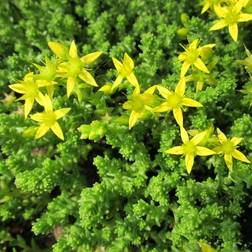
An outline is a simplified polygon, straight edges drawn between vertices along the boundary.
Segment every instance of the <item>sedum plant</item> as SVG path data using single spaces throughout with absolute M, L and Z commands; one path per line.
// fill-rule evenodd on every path
M 1 14 L 1 47 L 0 158 L 0 251 L 106 251 L 110 252 L 137 251 L 198 252 L 202 251 L 239 252 L 248 252 L 252 249 L 250 209 L 252 200 L 251 196 L 252 118 L 247 91 L 250 82 L 249 57 L 244 49 L 244 43 L 250 51 L 249 43 L 251 35 L 247 26 L 239 27 L 239 39 L 235 44 L 227 40 L 222 33 L 208 32 L 219 9 L 225 11 L 234 6 L 240 6 L 239 15 L 248 11 L 249 2 L 240 0 L 212 1 L 147 1 L 143 3 L 137 0 L 115 2 L 110 0 L 64 1 L 21 1 L 0 2 Z M 181 21 L 186 29 L 181 32 Z M 186 45 L 182 53 L 181 44 Z M 209 15 L 199 14 L 208 11 Z

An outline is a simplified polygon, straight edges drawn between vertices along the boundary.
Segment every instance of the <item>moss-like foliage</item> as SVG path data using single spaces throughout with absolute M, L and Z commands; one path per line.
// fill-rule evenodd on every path
M 122 59 L 126 51 L 135 61 L 134 71 L 143 92 L 156 83 L 174 91 L 180 77 L 181 63 L 178 56 L 189 42 L 198 39 L 203 45 L 215 43 L 216 47 L 210 55 L 207 67 L 211 70 L 209 76 L 197 71 L 187 85 L 186 96 L 200 102 L 204 106 L 196 109 L 185 108 L 183 112 L 185 128 L 193 135 L 193 130 L 203 131 L 212 127 L 219 128 L 230 138 L 234 136 L 243 138 L 239 149 L 252 161 L 252 141 L 251 84 L 249 66 L 239 61 L 249 57 L 244 48 L 244 43 L 251 52 L 251 23 L 239 25 L 239 42 L 234 42 L 226 29 L 219 31 L 209 32 L 217 16 L 210 11 L 201 15 L 201 2 L 184 0 L 145 0 L 70 0 L 38 0 L 0 1 L 0 198 L 0 251 L 52 251 L 56 252 L 75 251 L 99 251 L 118 252 L 122 251 L 183 252 L 201 252 L 200 240 L 222 252 L 248 252 L 252 250 L 251 228 L 252 184 L 251 165 L 234 159 L 232 171 L 228 169 L 221 154 L 208 157 L 196 157 L 193 169 L 189 175 L 186 171 L 184 157 L 169 155 L 164 151 L 181 144 L 180 131 L 171 113 L 151 114 L 136 124 L 132 129 L 128 128 L 129 113 L 122 107 L 134 90 L 125 79 L 119 89 L 113 93 L 100 91 L 96 88 L 82 87 L 77 95 L 66 96 L 66 80 L 61 80 L 54 99 L 55 109 L 70 107 L 71 111 L 60 122 L 66 140 L 62 141 L 50 132 L 40 139 L 34 140 L 37 123 L 24 118 L 21 101 L 15 101 L 15 96 L 8 86 L 22 79 L 26 73 L 37 70 L 33 63 L 41 65 L 41 61 L 52 55 L 47 45 L 47 41 L 57 41 L 68 46 L 73 39 L 78 46 L 80 55 L 102 50 L 103 54 L 92 66 L 91 71 L 99 87 L 112 84 L 117 75 L 111 57 Z M 204 79 L 204 85 L 196 91 L 197 81 Z M 41 112 L 41 107 L 36 103 L 34 110 Z

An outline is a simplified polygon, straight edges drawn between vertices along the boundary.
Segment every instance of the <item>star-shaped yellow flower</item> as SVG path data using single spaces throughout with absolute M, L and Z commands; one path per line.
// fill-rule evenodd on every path
M 26 74 L 23 80 L 18 83 L 9 85 L 10 88 L 14 91 L 18 93 L 22 94 L 22 96 L 16 100 L 25 100 L 24 108 L 25 116 L 26 119 L 31 110 L 33 106 L 34 102 L 34 100 L 40 104 L 41 106 L 43 97 L 43 95 L 39 88 L 43 87 L 47 87 L 51 85 L 52 85 L 52 83 L 48 81 L 44 80 L 35 80 L 33 72 L 29 72 L 31 73 Z
M 149 88 L 142 94 L 140 92 L 140 88 L 136 87 L 131 97 L 123 104 L 123 108 L 131 111 L 131 113 L 129 119 L 129 129 L 131 129 L 136 123 L 139 119 L 144 117 L 148 111 L 152 112 L 152 106 L 155 105 L 156 101 L 156 97 L 153 95 L 155 91 L 156 87 L 157 86 L 153 86 Z
M 118 75 L 115 81 L 112 86 L 112 90 L 116 89 L 125 77 L 134 87 L 139 88 L 139 84 L 137 79 L 133 71 L 134 67 L 134 62 L 130 56 L 126 53 L 124 55 L 123 61 L 121 62 L 115 58 L 113 56 L 112 58 L 114 65 L 118 73 Z
M 43 136 L 51 129 L 56 136 L 62 140 L 64 140 L 64 136 L 61 128 L 57 121 L 57 120 L 61 118 L 67 113 L 70 111 L 70 108 L 64 108 L 54 111 L 53 110 L 52 102 L 49 96 L 47 94 L 43 99 L 42 104 L 44 107 L 45 111 L 41 113 L 36 113 L 30 116 L 32 120 L 36 121 L 40 123 L 40 126 L 39 126 L 35 136 L 35 140 Z
M 163 86 L 157 85 L 157 88 L 162 97 L 166 99 L 166 101 L 161 104 L 154 109 L 154 112 L 160 112 L 173 111 L 173 115 L 178 125 L 183 126 L 183 119 L 182 108 L 183 106 L 194 107 L 200 107 L 204 106 L 200 103 L 192 99 L 185 97 L 184 97 L 186 82 L 185 77 L 182 77 L 175 89 L 175 92 L 172 92 Z
M 79 78 L 89 85 L 97 87 L 98 86 L 95 80 L 92 75 L 88 72 L 85 66 L 88 65 L 96 60 L 96 59 L 103 53 L 99 51 L 92 53 L 88 54 L 80 58 L 78 56 L 76 44 L 73 40 L 72 42 L 68 53 L 66 57 L 65 54 L 65 47 L 59 43 L 55 42 L 49 42 L 49 46 L 56 55 L 60 58 L 65 59 L 67 56 L 67 60 L 61 63 L 60 64 L 58 68 L 57 73 L 62 77 L 67 78 L 67 96 L 69 97 L 74 89 L 77 82 L 77 78 Z
M 229 32 L 231 36 L 234 41 L 237 41 L 238 37 L 238 23 L 241 22 L 246 22 L 252 20 L 252 14 L 243 13 L 241 10 L 247 4 L 248 0 L 238 0 L 233 4 L 226 6 L 216 5 L 214 8 L 216 15 L 221 18 L 221 19 L 214 24 L 210 29 L 210 31 L 218 30 L 228 26 Z
M 232 170 L 233 164 L 233 158 L 234 158 L 243 162 L 250 163 L 250 162 L 243 153 L 237 150 L 238 145 L 242 140 L 242 138 L 234 137 L 230 139 L 227 138 L 223 132 L 219 129 L 217 129 L 218 137 L 220 144 L 220 146 L 215 147 L 214 150 L 217 154 L 224 154 L 224 159 L 227 166 L 229 170 Z
M 198 47 L 199 43 L 199 39 L 195 39 L 185 48 L 185 52 L 180 53 L 178 57 L 180 61 L 183 61 L 183 65 L 182 66 L 180 75 L 181 77 L 185 76 L 185 75 L 190 67 L 190 66 L 194 66 L 201 71 L 206 72 L 204 73 L 209 73 L 209 71 L 204 63 L 201 58 L 203 56 L 204 50 L 213 48 L 216 45 L 214 44 L 208 44 L 204 46 L 200 47 Z
M 168 154 L 179 155 L 185 155 L 185 158 L 186 168 L 189 175 L 191 171 L 194 163 L 195 156 L 207 156 L 216 154 L 214 151 L 207 148 L 199 145 L 205 138 L 206 137 L 208 132 L 204 131 L 196 135 L 190 140 L 188 135 L 186 131 L 182 126 L 180 129 L 181 133 L 181 137 L 183 142 L 182 146 L 176 146 L 171 148 L 164 152 Z

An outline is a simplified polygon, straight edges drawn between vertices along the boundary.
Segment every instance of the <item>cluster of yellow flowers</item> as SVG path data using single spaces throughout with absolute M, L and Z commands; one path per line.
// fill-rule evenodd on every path
M 202 4 L 203 6 L 202 10 L 202 14 L 206 12 L 206 11 L 210 9 L 214 11 L 218 18 L 219 18 L 215 23 L 210 29 L 210 31 L 212 31 L 219 30 L 223 28 L 228 27 L 230 35 L 234 41 L 237 41 L 238 37 L 238 23 L 243 22 L 247 22 L 252 20 L 252 14 L 242 12 L 242 9 L 247 7 L 247 6 L 252 4 L 250 0 L 203 0 Z
M 152 86 L 142 93 L 139 82 L 134 73 L 134 60 L 125 52 L 122 62 L 113 57 L 112 59 L 117 71 L 117 76 L 113 84 L 106 84 L 98 90 L 112 95 L 117 89 L 125 78 L 135 89 L 123 105 L 123 108 L 130 111 L 129 122 L 129 130 L 136 124 L 138 120 L 143 119 L 150 114 L 158 114 L 172 111 L 174 118 L 180 129 L 183 145 L 171 148 L 165 152 L 168 154 L 184 155 L 187 172 L 190 173 L 194 162 L 195 156 L 206 156 L 216 154 L 223 154 L 227 167 L 232 170 L 232 157 L 248 163 L 250 162 L 241 152 L 236 149 L 242 138 L 235 137 L 228 139 L 218 128 L 218 140 L 212 150 L 204 146 L 209 142 L 209 129 L 198 133 L 190 139 L 187 132 L 183 126 L 183 114 L 182 109 L 185 107 L 202 107 L 203 105 L 197 101 L 185 96 L 186 86 L 187 81 L 191 81 L 191 75 L 186 76 L 187 72 L 191 68 L 193 72 L 197 70 L 209 75 L 209 70 L 204 62 L 204 57 L 205 53 L 215 47 L 215 44 L 209 44 L 199 47 L 199 40 L 192 41 L 178 57 L 182 64 L 180 75 L 180 79 L 174 91 L 172 91 L 159 84 Z M 55 42 L 48 42 L 49 47 L 57 57 L 51 60 L 46 59 L 44 67 L 36 64 L 35 65 L 40 73 L 29 72 L 20 83 L 10 85 L 11 89 L 23 95 L 17 100 L 25 100 L 24 109 L 26 119 L 32 108 L 35 101 L 44 108 L 44 112 L 40 113 L 36 113 L 30 116 L 32 120 L 39 122 L 39 126 L 36 133 L 35 138 L 39 138 L 46 134 L 50 128 L 62 141 L 65 137 L 57 120 L 61 118 L 70 111 L 70 108 L 62 108 L 57 110 L 53 110 L 53 96 L 55 87 L 58 83 L 57 78 L 66 79 L 67 98 L 74 92 L 78 92 L 78 84 L 82 82 L 94 87 L 98 86 L 94 78 L 87 70 L 86 66 L 95 61 L 102 53 L 98 51 L 82 57 L 78 56 L 76 44 L 73 40 L 69 50 L 62 44 Z M 155 91 L 159 92 L 160 96 L 155 95 Z

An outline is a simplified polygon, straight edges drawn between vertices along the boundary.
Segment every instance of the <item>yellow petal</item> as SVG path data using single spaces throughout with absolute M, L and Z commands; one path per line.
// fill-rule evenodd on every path
M 77 50 L 77 49 L 74 39 L 71 43 L 69 51 L 69 56 L 73 58 L 74 58 L 78 57 Z
M 194 145 L 198 145 L 203 139 L 204 141 L 205 136 L 206 138 L 207 132 L 208 131 L 204 131 L 202 132 L 201 132 L 193 137 L 191 140 L 191 141 Z
M 138 112 L 132 111 L 129 118 L 129 129 L 131 129 L 136 123 L 139 118 L 140 114 Z
M 200 146 L 196 146 L 196 151 L 197 155 L 201 156 L 205 156 L 212 155 L 216 154 L 214 151 L 209 149 L 205 147 Z
M 135 86 L 139 86 L 138 80 L 137 79 L 133 72 L 131 72 L 131 74 L 127 76 L 127 80 L 134 86 L 137 87 Z
M 229 25 L 229 32 L 234 41 L 236 42 L 238 38 L 238 26 L 236 22 L 235 24 Z
M 202 81 L 198 81 L 196 84 L 196 92 L 198 92 L 202 90 L 204 85 L 204 82 Z
M 186 156 L 185 154 L 185 159 L 186 167 L 188 174 L 190 174 L 194 163 L 194 155 L 188 154 Z
M 81 73 L 80 75 L 79 73 L 79 77 L 88 84 L 95 87 L 99 87 L 98 86 L 95 80 L 91 74 L 87 71 L 84 69 L 83 69 Z
M 199 39 L 196 39 L 192 41 L 189 46 L 190 49 L 196 50 L 199 43 Z
M 242 8 L 246 6 L 248 4 L 249 0 L 238 0 L 234 7 L 234 9 L 238 14 L 240 12 Z
M 235 145 L 233 146 L 237 146 L 242 140 L 242 138 L 234 137 L 231 139 L 231 142 Z
M 43 124 L 39 126 L 35 136 L 35 140 L 36 139 L 40 138 L 46 134 L 49 129 L 50 128 Z
M 50 97 L 47 95 L 45 95 L 43 99 L 43 105 L 44 107 L 46 112 L 54 111 L 53 110 L 52 101 Z
M 54 112 L 56 116 L 56 120 L 59 120 L 57 119 L 61 118 L 71 110 L 71 108 L 64 108 L 57 110 Z
M 204 242 L 199 242 L 199 246 L 200 246 L 202 252 L 215 252 L 215 249 L 213 248 L 209 245 Z
M 26 94 L 25 86 L 22 84 L 11 84 L 13 85 L 9 85 L 9 88 L 18 93 L 24 94 L 25 92 Z
M 183 117 L 182 110 L 180 108 L 176 108 L 174 109 L 173 110 L 173 114 L 175 119 L 179 126 L 183 126 Z
M 243 162 L 250 163 L 250 162 L 245 155 L 241 152 L 237 150 L 234 150 L 232 153 L 232 155 L 234 158 L 239 160 Z
M 225 154 L 224 157 L 225 162 L 229 170 L 232 170 L 233 164 L 232 155 L 230 154 Z
M 185 75 L 187 72 L 190 66 L 190 64 L 186 62 L 184 62 L 181 68 L 181 70 L 180 77 L 186 76 Z
M 123 76 L 119 74 L 113 84 L 111 89 L 112 93 L 121 83 L 123 79 Z
M 40 92 L 38 92 L 38 94 L 35 98 L 36 102 L 38 102 L 42 107 L 43 105 L 44 99 L 44 95 Z
M 181 155 L 185 152 L 184 151 L 182 146 L 177 146 L 173 147 L 165 151 L 165 153 L 170 154 L 177 155 Z
M 72 77 L 68 77 L 67 82 L 67 97 L 69 97 L 73 91 L 75 86 L 76 80 L 76 79 Z
M 184 143 L 188 143 L 189 141 L 189 137 L 187 132 L 184 127 L 180 127 L 180 132 L 181 138 L 183 142 Z
M 98 51 L 96 52 L 94 52 L 86 55 L 82 57 L 81 56 L 81 61 L 85 64 L 89 64 L 95 61 L 102 53 L 103 52 Z
M 181 77 L 175 89 L 175 93 L 180 94 L 178 95 L 183 96 L 185 92 L 186 82 L 185 77 Z
M 203 61 L 199 58 L 194 62 L 194 66 L 198 68 L 200 70 L 206 73 L 209 73 L 209 71 Z
M 225 20 L 223 19 L 218 21 L 208 30 L 213 31 L 218 30 L 223 28 L 227 26 L 227 24 Z
M 116 58 L 112 57 L 112 60 L 117 71 L 120 72 L 122 67 L 123 67 L 122 63 L 118 60 Z
M 201 14 L 205 13 L 211 6 L 211 5 L 209 1 L 205 3 L 202 9 Z
M 145 91 L 144 94 L 151 94 L 152 95 L 155 91 L 157 86 L 155 85 L 152 86 Z
M 221 144 L 225 143 L 227 140 L 227 138 L 223 132 L 218 128 L 217 127 L 218 138 Z
M 123 65 L 124 65 L 126 69 L 131 69 L 131 71 L 134 67 L 134 62 L 130 56 L 126 53 L 124 54 Z
M 48 42 L 48 45 L 49 47 L 57 57 L 61 58 L 65 58 L 66 54 L 66 47 L 61 44 L 57 42 Z
M 247 22 L 252 20 L 252 14 L 249 14 L 243 13 L 239 15 L 238 23 L 239 22 Z
M 203 105 L 195 100 L 189 98 L 183 97 L 182 101 L 182 105 L 190 107 L 202 107 Z
M 217 16 L 223 18 L 225 18 L 227 16 L 228 12 L 227 8 L 220 7 L 222 6 L 220 5 L 214 5 L 214 10 Z
M 58 123 L 59 122 L 56 122 L 50 127 L 52 131 L 53 131 L 56 136 L 62 140 L 64 140 L 64 136 L 60 126 Z
M 44 119 L 44 113 L 36 113 L 32 115 L 30 115 L 31 119 L 38 122 L 42 122 Z
M 171 97 L 172 93 L 173 92 L 171 92 L 166 88 L 162 86 L 158 85 L 156 86 L 160 94 L 163 98 L 168 99 L 170 95 Z
M 25 118 L 27 118 L 28 115 L 32 109 L 33 103 L 34 103 L 34 99 L 33 98 L 29 98 L 25 100 L 24 109 Z
M 169 112 L 171 109 L 171 107 L 170 107 L 168 102 L 166 102 L 162 103 L 162 104 L 158 106 L 153 109 L 154 112 L 158 113 L 167 112 L 165 111 Z

